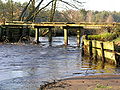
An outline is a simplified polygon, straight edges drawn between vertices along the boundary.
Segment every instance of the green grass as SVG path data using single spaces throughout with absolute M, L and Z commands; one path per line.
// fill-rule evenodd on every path
M 106 89 L 111 89 L 113 87 L 109 86 L 105 86 L 100 84 L 97 84 L 95 89 L 93 90 L 97 90 Z
M 97 35 L 88 35 L 88 39 L 93 40 L 108 41 L 111 41 L 117 38 L 118 37 L 118 33 L 114 33 L 116 32 L 112 33 L 105 33 Z

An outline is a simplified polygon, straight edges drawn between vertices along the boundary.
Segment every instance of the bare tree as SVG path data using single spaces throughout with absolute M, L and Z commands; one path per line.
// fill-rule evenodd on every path
M 35 6 L 35 0 L 30 0 L 21 14 L 20 19 L 18 20 L 32 21 L 35 19 L 35 18 L 39 13 L 40 12 L 47 7 L 51 5 L 51 10 L 50 17 L 49 21 L 52 22 L 54 18 L 54 15 L 56 11 L 57 6 L 58 6 L 57 2 L 60 2 L 66 5 L 67 6 L 77 9 L 79 9 L 80 5 L 82 5 L 83 2 L 81 2 L 77 0 L 71 0 L 72 2 L 65 0 L 49 0 L 45 5 L 41 5 L 46 1 L 44 0 L 40 0 L 40 1 L 36 7 Z M 32 4 L 33 9 L 32 10 L 26 18 L 25 20 L 24 17 L 26 13 L 28 6 L 30 6 Z
M 109 15 L 106 21 L 107 23 L 111 23 L 114 22 L 114 19 L 112 15 Z
M 90 10 L 87 14 L 86 21 L 88 22 L 92 22 L 93 14 L 92 10 L 91 12 Z

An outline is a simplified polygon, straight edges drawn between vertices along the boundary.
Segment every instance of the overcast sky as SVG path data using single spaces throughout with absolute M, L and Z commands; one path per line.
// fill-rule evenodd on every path
M 85 3 L 83 8 L 87 9 L 88 10 L 96 10 L 103 11 L 101 10 L 114 11 L 120 11 L 120 0 L 77 0 L 79 1 L 83 1 L 87 2 Z M 18 1 L 22 2 L 29 1 L 27 0 L 14 0 L 12 1 L 17 1 L 18 3 Z M 66 1 L 70 1 L 72 0 L 68 0 Z M 3 1 L 8 1 L 6 0 L 5 0 Z M 39 0 L 37 0 L 37 1 L 38 1 Z
M 86 0 L 86 5 L 84 6 L 88 9 L 93 10 L 103 10 L 116 11 L 120 11 L 120 0 Z

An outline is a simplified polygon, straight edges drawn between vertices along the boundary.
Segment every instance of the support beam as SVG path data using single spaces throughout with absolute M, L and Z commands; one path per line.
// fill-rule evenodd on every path
M 49 28 L 48 38 L 49 42 L 49 45 L 52 46 L 52 28 Z
M 68 44 L 68 31 L 65 27 L 64 29 L 64 45 L 67 46 Z
M 35 31 L 35 41 L 38 45 L 39 41 L 39 29 L 38 27 Z
M 81 31 L 79 30 L 81 29 L 77 30 L 77 46 L 80 47 L 80 37 Z

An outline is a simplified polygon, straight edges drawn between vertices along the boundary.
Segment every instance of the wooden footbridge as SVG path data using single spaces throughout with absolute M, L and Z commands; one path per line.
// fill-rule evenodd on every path
M 48 22 L 34 23 L 30 23 L 18 22 L 14 21 L 14 22 L 5 23 L 0 25 L 0 28 L 1 26 L 4 30 L 5 28 L 5 31 L 9 31 L 7 33 L 8 35 L 12 34 L 10 33 L 10 29 L 16 29 L 17 31 L 18 27 L 20 31 L 19 33 L 19 37 L 21 37 L 24 32 L 25 29 L 34 28 L 35 28 L 35 39 L 36 43 L 39 43 L 39 40 L 40 30 L 43 30 L 40 28 L 46 28 L 50 29 L 48 31 L 49 44 L 51 45 L 52 41 L 52 28 L 57 27 L 59 27 L 63 29 L 64 33 L 64 45 L 68 45 L 68 29 L 74 28 L 72 29 L 77 30 L 77 44 L 79 47 L 80 43 L 81 30 L 86 29 L 94 29 L 109 28 L 114 28 L 118 25 L 120 25 L 119 23 L 86 23 L 82 22 L 78 23 L 74 23 L 60 22 Z M 2 38 L 3 31 L 1 31 L 1 36 Z M 28 32 L 29 34 L 29 31 Z

